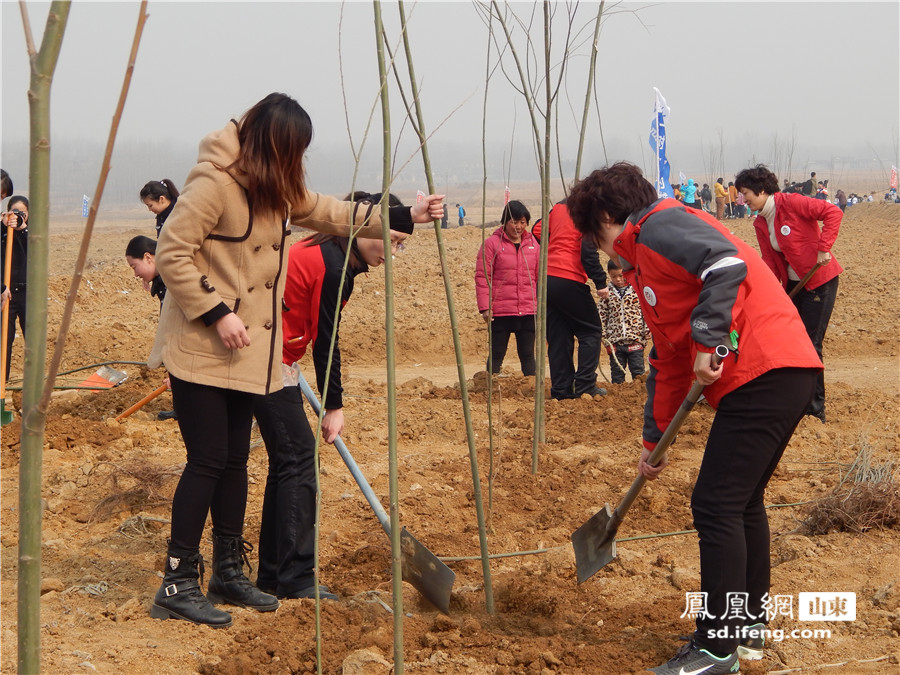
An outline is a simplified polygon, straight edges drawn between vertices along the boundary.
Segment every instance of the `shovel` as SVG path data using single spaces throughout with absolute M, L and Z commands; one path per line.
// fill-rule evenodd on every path
M 817 262 L 807 273 L 791 291 L 788 295 L 789 298 L 794 298 L 806 285 L 816 271 L 827 263 L 821 262 Z
M 451 570 L 428 549 L 414 538 L 404 527 L 401 532 L 402 579 L 412 585 L 424 597 L 442 612 L 448 615 L 452 587 L 455 580 L 455 573 Z M 334 441 L 334 445 L 359 486 L 387 535 L 391 536 L 390 519 L 371 487 L 339 435 Z M 298 372 L 298 384 L 316 414 L 320 414 L 320 403 L 303 375 Z
M 587 580 L 616 557 L 616 546 L 615 535 L 627 512 L 645 484 L 647 479 L 639 474 L 618 506 L 613 512 L 608 504 L 574 532 L 571 537 L 576 559 L 577 580 L 579 584 Z M 687 416 L 702 394 L 704 385 L 694 381 L 685 399 L 672 419 L 654 450 L 648 458 L 648 464 L 655 466 L 671 444 Z M 727 356 L 728 348 L 721 344 L 716 349 L 712 362 L 717 363 Z

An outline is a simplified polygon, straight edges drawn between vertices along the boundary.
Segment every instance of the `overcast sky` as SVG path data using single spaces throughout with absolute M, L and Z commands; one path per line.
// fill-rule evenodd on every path
M 793 177 L 850 164 L 878 170 L 897 162 L 900 108 L 900 6 L 899 2 L 719 2 L 609 3 L 599 42 L 596 82 L 602 142 L 596 112 L 590 117 L 585 169 L 623 158 L 651 167 L 648 136 L 656 86 L 672 107 L 668 123 L 669 158 L 673 171 L 701 172 L 715 148 L 724 154 L 726 174 L 755 161 L 773 162 L 773 147 L 794 142 Z M 182 182 L 202 136 L 222 126 L 272 90 L 292 94 L 310 113 L 316 130 L 309 161 L 312 188 L 337 192 L 353 178 L 348 125 L 358 148 L 373 106 L 375 114 L 365 155 L 377 174 L 382 142 L 372 2 L 151 2 L 121 127 L 111 179 L 139 184 L 166 176 Z M 484 100 L 488 27 L 474 3 L 431 1 L 405 4 L 426 124 L 432 135 L 432 162 L 438 185 L 481 181 L 482 120 L 486 118 L 489 142 L 489 180 L 536 180 L 532 130 L 525 101 L 496 70 L 489 85 L 486 117 Z M 72 7 L 52 90 L 52 140 L 55 156 L 80 175 L 91 194 L 123 78 L 138 16 L 138 2 L 75 2 Z M 28 161 L 21 147 L 28 134 L 28 66 L 18 3 L 2 2 L 2 162 L 24 188 Z M 560 96 L 560 143 L 565 161 L 574 161 L 576 118 L 580 121 L 596 3 L 578 5 L 567 77 Z M 541 5 L 511 2 L 517 51 L 528 62 L 522 28 L 530 20 L 532 40 L 543 38 Z M 554 3 L 553 68 L 561 61 L 566 4 Z M 404 128 L 398 90 L 392 79 L 392 136 L 411 141 L 410 129 Z M 384 1 L 382 7 L 392 49 L 398 48 L 397 4 Z M 31 25 L 39 44 L 49 3 L 28 3 Z M 415 157 L 407 170 L 424 186 L 421 160 Z M 404 164 L 413 153 L 410 141 L 397 152 L 396 164 Z M 509 53 L 503 59 L 507 72 L 517 78 Z

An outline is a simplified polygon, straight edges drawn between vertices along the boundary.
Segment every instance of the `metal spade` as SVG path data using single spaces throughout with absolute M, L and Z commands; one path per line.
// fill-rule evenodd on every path
M 449 614 L 450 597 L 456 575 L 426 547 L 413 537 L 404 527 L 401 531 L 401 567 L 403 580 L 411 584 L 424 597 L 442 612 Z M 363 493 L 387 535 L 391 536 L 390 518 L 339 435 L 334 442 L 335 447 Z M 321 406 L 315 394 L 302 374 L 298 372 L 298 384 L 314 411 L 318 416 Z
M 616 533 L 630 507 L 648 480 L 639 474 L 615 510 L 607 504 L 572 534 L 571 539 L 575 553 L 577 578 L 579 585 L 616 558 Z M 655 466 L 671 444 L 687 416 L 702 394 L 705 385 L 695 382 L 648 459 L 648 463 Z M 729 354 L 726 346 L 718 346 L 713 357 L 714 362 L 718 362 Z

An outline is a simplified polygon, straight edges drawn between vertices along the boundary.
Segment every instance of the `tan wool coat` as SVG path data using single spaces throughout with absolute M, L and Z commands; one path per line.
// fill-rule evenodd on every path
M 201 141 L 197 165 L 191 170 L 174 208 L 161 231 L 156 252 L 156 266 L 168 290 L 161 312 L 158 330 L 148 362 L 149 367 L 164 365 L 171 374 L 184 381 L 264 395 L 282 387 L 281 365 L 282 335 L 281 307 L 285 281 L 286 238 L 290 224 L 341 236 L 350 236 L 352 219 L 355 236 L 374 238 L 381 236 L 380 215 L 374 210 L 363 227 L 368 210 L 323 194 L 309 193 L 306 202 L 290 209 L 290 223 L 283 222 L 281 214 L 251 214 L 248 203 L 246 174 L 224 169 L 235 161 L 239 150 L 237 125 L 234 121 Z M 237 351 L 224 346 L 214 325 L 207 326 L 202 317 L 220 306 L 222 302 L 244 321 L 251 344 Z

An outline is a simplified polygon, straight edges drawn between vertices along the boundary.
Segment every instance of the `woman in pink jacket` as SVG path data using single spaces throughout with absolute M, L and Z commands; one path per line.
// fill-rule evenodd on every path
M 492 373 L 499 373 L 508 345 L 510 335 L 515 333 L 517 350 L 523 374 L 530 377 L 535 374 L 534 344 L 535 336 L 536 286 L 539 261 L 539 243 L 529 230 L 530 212 L 520 201 L 513 200 L 506 205 L 501 215 L 501 224 L 483 244 L 477 256 L 475 278 L 478 309 L 491 331 L 491 350 L 487 367 Z
M 818 264 L 818 269 L 793 299 L 809 336 L 820 358 L 822 358 L 822 344 L 835 303 L 839 276 L 843 269 L 830 252 L 838 235 L 843 214 L 841 209 L 825 200 L 818 200 L 798 194 L 780 193 L 777 176 L 762 164 L 741 171 L 734 182 L 752 210 L 759 212 L 754 224 L 762 257 L 789 294 L 804 276 Z M 825 422 L 825 397 L 824 372 L 820 370 L 815 394 L 805 413 Z

